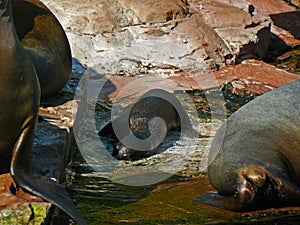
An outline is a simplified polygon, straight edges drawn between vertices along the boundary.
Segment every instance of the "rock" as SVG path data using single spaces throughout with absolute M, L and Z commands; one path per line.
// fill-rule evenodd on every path
M 249 5 L 245 2 L 241 4 L 237 4 L 238 2 L 234 1 L 235 3 L 228 1 L 213 1 L 202 0 L 198 1 L 194 1 L 191 5 L 192 8 L 199 11 L 207 24 L 216 31 L 217 34 L 223 39 L 230 50 L 233 57 L 227 60 L 226 64 L 238 63 L 248 58 L 254 58 L 263 59 L 267 54 L 270 41 L 270 23 L 268 22 L 256 24 L 249 11 Z M 240 8 L 246 9 L 244 11 Z
M 123 0 L 115 1 L 93 0 L 73 2 L 56 0 L 52 1 L 44 0 L 45 4 L 54 12 L 65 28 L 71 42 L 73 56 L 85 66 L 93 67 L 99 74 L 117 74 L 129 76 L 133 76 L 150 73 L 160 73 L 161 68 L 172 67 L 185 70 L 200 71 L 214 70 L 227 64 L 237 63 L 248 58 L 256 58 L 261 59 L 266 56 L 270 38 L 276 38 L 270 34 L 270 22 L 272 22 L 271 31 L 290 45 L 295 45 L 300 42 L 298 38 L 298 14 L 295 9 L 280 0 L 272 1 L 251 0 L 247 1 L 225 0 L 212 1 L 202 0 L 193 0 L 186 3 L 180 0 L 162 1 L 146 0 L 142 1 L 131 1 Z M 272 46 L 279 48 L 277 43 Z M 281 21 L 291 21 L 289 24 Z M 89 7 L 96 4 L 98 7 Z
M 81 4 L 80 1 L 76 1 L 72 2 L 65 0 L 61 0 L 58 5 L 55 1 L 43 1 L 50 9 L 56 16 L 65 29 L 69 32 L 84 35 L 91 35 L 91 36 L 108 32 L 112 32 L 113 30 L 118 29 L 121 25 L 126 26 L 130 24 L 132 18 L 128 18 L 125 16 L 121 21 L 118 13 L 116 13 L 121 7 L 118 3 L 118 1 L 88 0 Z M 126 14 L 126 11 L 121 11 L 121 15 Z
M 298 7 L 300 7 L 300 0 L 291 0 L 290 2 L 294 5 Z
M 215 0 L 218 2 L 225 3 L 232 6 L 239 8 L 247 12 L 249 12 L 251 7 L 251 4 L 246 0 Z
M 274 25 L 274 33 L 279 36 L 279 38 L 283 39 L 289 46 L 293 47 L 300 44 L 300 12 L 298 11 L 290 11 L 292 12 L 287 12 L 276 14 L 271 14 L 270 17 Z
M 241 64 L 234 66 L 230 66 L 220 70 L 214 73 L 219 82 L 223 84 L 228 82 L 234 80 L 246 79 L 250 81 L 256 81 L 264 84 L 265 87 L 269 90 L 279 87 L 283 85 L 300 79 L 300 76 L 296 74 L 290 73 L 258 60 L 244 60 Z M 264 91 L 258 89 L 254 94 L 259 95 L 265 93 Z
M 41 107 L 39 115 L 41 119 L 38 124 L 32 150 L 33 154 L 33 171 L 40 175 L 46 176 L 57 181 L 62 182 L 64 178 L 64 173 L 66 166 L 70 159 L 71 153 L 71 149 L 72 135 L 71 131 L 72 125 L 72 116 L 71 112 L 73 104 L 73 102 L 68 102 L 65 104 L 54 107 Z M 66 115 L 65 110 L 69 111 L 69 115 Z
M 295 46 L 300 44 L 300 13 L 293 7 L 288 5 L 285 1 L 279 0 L 267 0 L 269 1 L 261 0 L 248 0 L 253 7 L 253 13 L 254 17 L 258 17 L 263 20 L 267 18 L 272 22 L 271 31 L 273 33 L 285 42 L 288 46 Z
M 21 189 L 17 187 L 12 178 L 10 174 L 2 174 L 0 177 L 0 224 L 34 224 L 38 225 L 43 223 L 49 211 L 51 204 L 45 202 L 40 198 L 29 194 L 25 192 Z
M 134 93 L 139 91 L 139 89 L 150 87 L 162 88 L 166 90 L 174 88 L 178 90 L 186 90 L 190 91 L 203 90 L 207 90 L 223 86 L 232 82 L 233 90 L 236 94 L 241 94 L 247 91 L 253 96 L 258 96 L 283 85 L 300 79 L 300 75 L 288 72 L 258 60 L 244 60 L 241 64 L 225 67 L 217 71 L 209 73 L 205 72 L 191 73 L 187 71 L 182 71 L 172 75 L 167 78 L 158 78 L 152 74 L 147 74 L 143 77 L 141 77 L 108 76 L 109 82 L 106 83 L 101 90 L 101 94 L 109 97 L 110 100 L 113 101 L 124 88 L 133 83 L 142 80 L 143 86 L 136 85 L 135 90 L 127 95 L 134 98 Z M 89 81 L 92 82 L 102 78 L 99 76 L 98 78 L 94 77 Z M 174 82 L 173 85 L 168 79 Z
M 180 0 L 159 1 L 155 0 L 118 0 L 128 11 L 133 11 L 134 13 L 139 19 L 143 23 L 155 23 L 153 22 L 159 23 L 166 22 L 171 20 L 185 18 L 189 13 L 186 5 Z
M 259 15 L 267 16 L 271 14 L 276 14 L 280 13 L 296 11 L 295 8 L 292 7 L 285 3 L 285 1 L 279 0 L 247 0 L 254 8 L 254 14 Z
M 276 58 L 275 63 L 276 67 L 283 69 L 289 72 L 294 73 L 300 74 L 300 49 L 294 49 L 283 54 Z
M 73 57 L 80 61 L 82 65 L 92 67 L 98 74 L 117 74 L 129 76 L 133 76 L 150 73 L 161 73 L 154 70 L 164 71 L 166 67 L 195 70 L 209 70 L 225 65 L 224 57 L 231 53 L 222 39 L 210 28 L 205 23 L 197 12 L 190 17 L 185 18 L 189 13 L 189 9 L 185 4 L 178 0 L 168 1 L 155 1 L 155 4 L 150 0 L 135 4 L 131 1 L 106 1 L 100 0 L 71 2 L 65 1 L 52 1 L 44 0 L 44 2 L 57 16 L 66 30 L 71 43 Z M 104 7 L 89 7 L 93 4 L 102 6 Z M 94 15 L 101 16 L 98 20 Z
M 269 22 L 261 25 L 244 29 L 237 28 L 233 27 L 220 28 L 214 29 L 217 33 L 227 44 L 229 46 L 232 53 L 235 57 L 235 62 L 238 63 L 246 59 L 264 59 L 268 52 L 270 41 L 271 36 Z M 226 63 L 229 64 L 231 63 Z
M 219 65 L 225 64 L 225 57 L 230 54 L 230 52 L 223 40 L 219 37 L 215 31 L 209 27 L 198 13 L 193 14 L 188 20 L 184 20 L 183 22 L 178 24 L 178 26 L 174 30 L 176 31 L 177 35 L 183 37 L 181 38 L 187 40 L 187 45 L 193 48 L 194 54 L 196 53 L 198 56 L 205 60 L 212 59 Z
M 205 73 L 201 72 L 192 74 L 190 73 L 183 73 L 178 76 L 174 76 L 170 77 L 171 80 L 179 84 L 183 89 L 188 90 L 197 90 L 201 89 L 203 90 L 210 89 L 214 88 L 218 86 L 222 86 L 230 82 L 234 84 L 234 91 L 238 93 L 242 93 L 247 90 L 254 96 L 260 95 L 275 88 L 279 87 L 283 85 L 300 79 L 300 76 L 296 74 L 290 73 L 258 60 L 245 60 L 240 64 L 232 66 L 228 66 L 217 71 L 212 73 Z
M 203 18 L 207 25 L 214 29 L 217 28 L 223 28 L 234 27 L 242 29 L 250 26 L 253 22 L 250 14 L 249 13 L 234 6 L 216 1 L 211 1 L 205 0 L 207 1 L 201 1 L 197 3 L 202 5 L 198 7 L 200 8 L 201 6 L 200 12 Z

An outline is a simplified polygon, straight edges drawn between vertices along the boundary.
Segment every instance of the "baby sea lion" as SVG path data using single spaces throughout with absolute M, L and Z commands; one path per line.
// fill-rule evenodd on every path
M 56 93 L 64 87 L 69 80 L 72 68 L 72 61 L 70 47 L 65 33 L 59 22 L 49 9 L 44 4 L 38 0 L 12 0 L 12 5 L 15 28 L 20 41 L 33 62 L 38 76 L 41 88 L 41 93 L 42 97 L 52 95 Z
M 149 91 L 139 98 L 134 104 L 127 107 L 120 114 L 117 118 L 115 118 L 100 130 L 99 135 L 104 136 L 112 134 L 119 140 L 114 147 L 113 155 L 118 159 L 136 160 L 144 157 L 149 156 L 155 152 L 157 147 L 162 141 L 166 135 L 171 131 L 182 127 L 182 130 L 187 129 L 194 131 L 187 114 L 180 102 L 174 95 L 166 91 L 159 89 L 154 89 Z M 138 139 L 136 142 L 133 140 L 128 141 L 127 143 L 133 142 L 136 147 L 134 148 L 127 146 L 126 142 L 131 133 Z M 119 135 L 115 135 L 117 131 Z M 142 142 L 137 142 L 142 139 Z M 128 129 L 125 128 L 129 125 Z
M 218 131 L 214 139 L 209 153 L 208 176 L 211 183 L 217 190 L 219 194 L 209 194 L 206 196 L 202 196 L 200 202 L 206 203 L 236 211 L 242 211 L 253 210 L 271 207 L 276 207 L 300 205 L 300 89 L 300 81 L 296 81 L 265 94 L 257 98 L 236 111 Z
M 31 59 L 25 51 L 18 39 L 14 26 L 10 0 L 0 0 L 0 95 L 0 151 L 1 173 L 9 171 L 17 184 L 24 189 L 56 205 L 73 218 L 77 222 L 81 224 L 86 224 L 75 208 L 72 201 L 63 186 L 41 176 L 35 176 L 31 174 L 31 149 L 38 116 L 40 97 L 40 88 L 36 72 Z M 6 165 L 1 164 L 8 161 Z

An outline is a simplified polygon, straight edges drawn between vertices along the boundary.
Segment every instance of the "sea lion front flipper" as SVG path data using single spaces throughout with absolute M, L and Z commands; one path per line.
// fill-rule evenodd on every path
M 236 197 L 232 196 L 227 196 L 218 194 L 217 192 L 210 191 L 205 194 L 200 196 L 198 199 L 194 200 L 195 203 L 201 203 L 201 204 L 213 206 L 219 208 L 225 209 L 227 210 L 240 211 L 244 206 L 240 204 L 240 202 Z
M 283 204 L 288 203 L 291 205 L 299 205 L 300 197 L 300 188 L 291 182 L 287 175 L 288 174 L 280 174 L 282 175 L 277 177 L 272 174 L 273 173 L 268 173 L 268 177 L 273 191 L 273 195 L 275 192 L 276 194 L 275 198 L 279 199 L 279 201 Z M 269 192 L 265 193 L 269 195 Z
M 62 185 L 49 180 L 45 177 L 39 176 L 32 176 L 30 173 L 30 163 L 32 163 L 28 159 L 31 153 L 32 141 L 34 136 L 35 124 L 35 119 L 29 119 L 29 122 L 25 123 L 25 127 L 22 131 L 19 137 L 14 146 L 12 157 L 11 166 L 10 170 L 13 177 L 18 185 L 24 189 L 52 203 L 61 209 L 71 217 L 78 223 L 82 225 L 86 225 L 86 223 L 77 210 L 74 205 L 71 199 L 68 195 L 65 189 Z

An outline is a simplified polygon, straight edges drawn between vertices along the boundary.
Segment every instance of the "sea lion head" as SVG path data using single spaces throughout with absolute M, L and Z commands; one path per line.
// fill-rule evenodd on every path
M 290 176 L 288 175 L 292 173 L 285 168 L 274 167 L 270 168 L 257 166 L 249 166 L 238 172 L 238 179 L 236 189 L 237 190 L 234 196 L 243 206 L 240 210 L 247 210 L 271 207 L 281 207 L 287 205 L 293 206 L 299 204 L 300 194 L 300 188 L 294 184 Z
M 157 148 L 154 147 L 150 150 L 148 150 L 142 151 L 131 148 L 122 143 L 122 141 L 120 141 L 115 144 L 113 154 L 114 157 L 120 160 L 135 160 L 150 156 L 152 154 L 156 151 Z M 138 132 L 140 133 L 136 133 L 133 135 L 142 140 L 147 138 L 149 136 L 148 132 Z
M 292 206 L 298 203 L 300 194 L 300 189 L 291 182 L 285 173 L 279 172 L 272 168 L 272 172 L 261 166 L 249 165 L 235 171 L 231 178 L 235 177 L 232 181 L 233 185 L 227 187 L 227 183 L 213 183 L 213 186 L 218 190 L 218 194 L 209 193 L 200 200 L 200 202 L 219 207 L 235 211 L 248 211 L 267 208 L 270 207 L 280 207 L 286 205 L 287 203 Z M 227 191 L 231 189 L 231 193 Z
M 267 172 L 264 168 L 255 166 L 249 166 L 237 171 L 237 178 L 235 188 L 234 186 L 235 191 L 232 197 L 238 203 L 234 207 L 235 210 L 240 211 L 249 210 L 254 207 L 255 208 L 263 206 L 264 200 L 269 202 L 275 199 L 277 194 L 277 190 L 279 190 L 279 184 L 275 178 L 274 180 L 274 176 Z

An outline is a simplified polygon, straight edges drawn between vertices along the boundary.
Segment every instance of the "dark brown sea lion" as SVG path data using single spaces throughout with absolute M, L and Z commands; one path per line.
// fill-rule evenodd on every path
M 64 87 L 69 80 L 72 68 L 72 61 L 70 47 L 65 33 L 58 20 L 44 4 L 38 0 L 12 0 L 12 4 L 14 21 L 18 37 L 26 51 L 30 56 L 36 69 L 41 87 L 41 94 L 43 97 L 55 94 Z
M 265 94 L 247 104 L 234 113 L 218 131 L 213 141 L 209 155 L 208 176 L 211 183 L 217 190 L 219 194 L 211 194 L 201 197 L 202 202 L 237 211 L 254 210 L 264 208 L 300 205 L 300 81 L 296 81 Z
M 182 127 L 181 131 L 185 131 L 185 133 L 191 132 L 195 132 L 190 122 L 189 117 L 178 99 L 172 94 L 166 91 L 159 89 L 154 89 L 147 92 L 142 96 L 133 104 L 125 108 L 118 117 L 114 118 L 112 122 L 108 123 L 99 133 L 100 136 L 105 136 L 113 133 L 113 136 L 117 136 L 118 142 L 115 144 L 113 154 L 117 159 L 137 160 L 144 157 L 149 156 L 155 152 L 157 147 L 168 133 L 173 130 Z M 129 139 L 130 134 L 132 134 L 138 139 L 137 141 Z M 133 148 L 127 145 L 132 143 L 137 147 Z M 146 140 L 146 139 L 152 136 L 152 139 Z M 117 131 L 119 135 L 115 135 Z M 142 142 L 138 143 L 140 139 Z
M 44 177 L 31 175 L 31 149 L 38 116 L 40 97 L 40 88 L 37 76 L 31 59 L 26 52 L 19 41 L 14 27 L 10 0 L 0 0 L 0 96 L 0 151 L 1 173 L 9 171 L 18 185 L 24 189 L 49 201 L 56 205 L 72 217 L 76 221 L 81 224 L 86 224 L 75 208 L 72 201 L 63 186 Z

